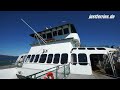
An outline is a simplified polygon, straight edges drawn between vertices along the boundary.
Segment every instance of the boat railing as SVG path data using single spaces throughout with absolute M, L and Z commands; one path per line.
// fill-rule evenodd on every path
M 47 73 L 50 72 L 52 72 L 54 77 L 54 79 L 65 79 L 70 73 L 70 63 L 62 65 L 58 65 L 54 67 L 44 70 L 41 71 L 30 75 L 28 76 L 24 76 L 26 77 L 22 76 L 25 77 L 21 79 L 44 79 L 45 78 Z

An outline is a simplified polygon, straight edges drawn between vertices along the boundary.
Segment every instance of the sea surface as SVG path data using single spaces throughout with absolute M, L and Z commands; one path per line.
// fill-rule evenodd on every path
M 0 60 L 0 66 L 13 65 L 16 61 L 17 60 Z

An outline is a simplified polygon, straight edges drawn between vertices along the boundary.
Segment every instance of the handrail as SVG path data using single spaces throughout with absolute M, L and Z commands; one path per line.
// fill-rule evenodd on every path
M 41 71 L 28 76 L 27 77 L 35 75 L 41 73 L 45 71 L 47 71 L 51 69 L 56 68 L 56 66 L 45 70 L 43 70 Z M 60 66 L 59 64 L 58 66 Z
M 49 70 L 51 70 L 50 73 L 51 72 L 57 71 L 56 72 L 56 80 L 58 75 L 57 72 L 58 74 L 58 70 L 61 70 L 59 69 L 64 67 L 64 77 L 66 77 L 65 72 L 66 74 L 65 67 L 66 66 L 68 66 L 69 73 L 68 74 L 70 73 L 70 63 L 67 64 L 62 65 L 58 65 L 54 67 L 44 70 L 41 71 L 28 76 L 25 77 L 28 78 L 33 78 L 32 75 L 33 77 L 34 75 L 34 79 L 38 79 L 40 77 L 45 75 L 47 73 L 45 73 L 41 75 L 36 77 L 36 75 Z M 52 70 L 50 69 L 54 69 L 55 67 L 55 70 Z M 60 68 L 60 66 L 61 66 L 61 67 Z
M 68 65 L 63 65 L 64 69 L 64 78 L 65 76 L 65 66 L 66 66 Z M 47 74 L 46 72 L 45 74 L 43 74 L 35 78 L 38 78 Z M 56 69 L 51 71 L 50 72 L 58 71 Z M 56 66 L 60 68 L 59 69 L 63 67 Z M 69 71 L 70 71 L 70 67 L 69 66 Z M 67 64 L 70 65 L 70 64 L 71 63 Z M 56 75 L 57 75 L 57 74 L 56 73 Z M 69 73 L 70 73 L 70 72 L 69 72 Z

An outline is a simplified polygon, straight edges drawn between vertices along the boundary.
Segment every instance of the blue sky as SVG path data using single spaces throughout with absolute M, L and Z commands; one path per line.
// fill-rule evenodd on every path
M 81 40 L 81 43 L 88 46 L 110 45 L 113 45 L 120 46 L 120 11 L 0 11 L 0 54 L 7 55 L 14 55 L 14 56 L 22 54 L 28 52 L 30 48 L 30 45 L 28 44 L 32 43 L 33 39 L 28 35 L 34 32 L 24 24 L 20 19 L 22 18 L 27 22 L 37 31 L 41 31 L 47 26 L 51 26 L 53 27 L 60 24 L 64 24 L 60 21 L 66 21 L 75 25 L 76 28 Z M 115 15 L 115 19 L 95 19 L 89 20 L 88 18 L 90 14 L 94 14 L 92 15 L 99 14 L 106 14 L 110 15 L 113 14 Z

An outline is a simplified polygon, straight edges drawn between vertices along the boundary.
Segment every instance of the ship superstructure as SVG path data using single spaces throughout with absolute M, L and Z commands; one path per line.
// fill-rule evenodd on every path
M 11 78 L 37 78 L 43 78 L 42 76 L 46 75 L 47 72 L 51 72 L 53 73 L 55 78 L 61 79 L 65 78 L 72 79 L 76 78 L 76 74 L 78 79 L 82 79 L 82 77 L 78 77 L 82 75 L 86 76 L 86 79 L 92 79 L 96 77 L 94 73 L 94 71 L 98 70 L 104 73 L 105 73 L 108 71 L 107 67 L 108 64 L 110 67 L 108 67 L 112 72 L 112 76 L 113 74 L 115 76 L 116 73 L 114 65 L 113 67 L 114 62 L 112 61 L 114 57 L 113 58 L 113 53 L 116 52 L 117 52 L 117 50 L 113 48 L 99 47 L 81 47 L 80 37 L 79 36 L 73 24 L 68 23 L 68 24 L 61 25 L 56 27 L 47 28 L 44 30 L 43 31 L 31 34 L 29 35 L 35 39 L 35 40 L 36 41 L 31 44 L 31 48 L 29 52 L 25 54 L 20 55 L 17 60 L 16 63 L 16 67 L 12 69 L 14 72 L 15 73 L 8 77 Z M 8 78 L 2 74 L 7 73 L 8 69 L 5 70 L 7 71 L 0 71 L 0 78 Z M 104 78 L 108 78 L 107 76 L 105 77 L 101 77 Z

